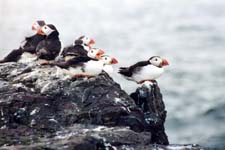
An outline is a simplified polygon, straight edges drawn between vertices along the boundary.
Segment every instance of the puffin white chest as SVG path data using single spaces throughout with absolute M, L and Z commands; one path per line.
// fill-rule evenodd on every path
M 32 54 L 28 52 L 24 52 L 21 56 L 21 57 L 18 61 L 18 62 L 23 63 L 27 63 L 35 61 L 37 58 L 38 57 L 34 54 Z
M 112 66 L 113 65 L 104 65 L 103 68 L 103 70 L 109 74 L 113 73 L 113 69 L 114 70 Z
M 80 74 L 82 73 L 82 71 L 81 67 L 69 67 L 68 70 L 71 75 Z
M 164 70 L 164 68 L 157 67 L 153 65 L 148 65 L 144 67 L 143 67 L 139 70 L 132 75 L 134 76 L 132 76 L 134 80 L 140 82 L 138 81 L 147 80 L 154 80 L 161 76 L 163 74 Z
M 83 68 L 85 72 L 86 73 L 92 75 L 97 75 L 101 73 L 103 69 L 104 63 L 101 61 L 96 61 L 90 60 L 92 61 L 88 61 L 88 62 L 84 64 L 84 68 Z

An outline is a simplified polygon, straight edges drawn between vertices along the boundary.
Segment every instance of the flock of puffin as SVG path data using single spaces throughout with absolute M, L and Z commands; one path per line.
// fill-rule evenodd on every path
M 58 66 L 59 68 L 66 69 L 72 78 L 76 78 L 85 77 L 90 78 L 100 74 L 103 70 L 109 74 L 113 72 L 112 64 L 117 64 L 118 62 L 115 58 L 105 55 L 105 51 L 98 48 L 91 48 L 96 43 L 93 39 L 83 36 L 79 37 L 72 45 L 65 47 L 61 52 L 61 43 L 59 37 L 59 33 L 56 28 L 53 24 L 45 24 L 45 21 L 39 20 L 32 24 L 32 30 L 36 32 L 33 36 L 26 37 L 19 48 L 11 51 L 4 59 L 0 60 L 0 63 L 11 62 L 17 62 L 24 63 L 37 62 L 41 65 L 49 65 Z M 126 79 L 134 81 L 140 85 L 146 81 L 154 82 L 156 78 L 162 75 L 164 71 L 163 67 L 169 64 L 167 60 L 162 58 L 158 56 L 154 56 L 146 61 L 142 61 L 135 64 L 129 67 L 120 67 L 118 73 L 125 77 Z

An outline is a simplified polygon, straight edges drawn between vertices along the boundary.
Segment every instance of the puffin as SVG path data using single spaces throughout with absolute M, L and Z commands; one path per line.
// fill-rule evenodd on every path
M 80 69 L 80 72 L 75 74 L 73 77 L 74 78 L 86 77 L 89 78 L 94 77 L 98 75 L 104 71 L 104 67 L 107 65 L 113 65 L 118 63 L 117 59 L 109 56 L 107 55 L 103 55 L 97 60 L 90 60 L 83 63 L 78 64 L 77 67 L 79 71 Z
M 72 54 L 70 55 L 68 52 L 68 58 L 63 61 L 47 61 L 43 63 L 40 64 L 43 65 L 54 65 L 64 69 L 68 69 L 71 72 L 75 72 L 72 70 L 76 70 L 77 66 L 80 66 L 78 65 L 86 62 L 87 62 L 91 60 L 95 60 L 96 61 L 100 59 L 101 57 L 105 52 L 104 50 L 97 48 L 91 48 L 93 49 L 89 50 L 86 56 L 81 56 L 77 57 Z
M 65 60 L 67 61 L 47 61 L 43 63 L 40 64 L 43 65 L 51 65 L 56 67 L 56 74 L 58 77 L 62 77 L 64 79 L 69 79 L 74 78 L 76 77 L 72 77 L 76 74 L 81 74 L 82 72 L 82 67 L 80 66 L 86 62 L 93 60 L 97 61 L 98 60 L 99 60 L 104 53 L 104 51 L 98 48 L 92 48 L 92 50 L 89 50 L 87 56 L 78 57 L 78 58 L 74 56 L 71 56 L 70 59 Z
M 87 55 L 88 51 L 91 50 L 93 44 L 94 46 L 95 42 L 94 39 L 90 38 L 86 36 L 82 36 L 80 37 L 73 42 L 75 43 L 71 46 L 65 47 L 62 52 L 61 55 L 64 59 L 68 59 L 65 57 L 69 56 L 70 57 L 72 55 L 78 57 L 88 56 Z
M 52 24 L 49 24 L 45 25 L 41 28 L 40 33 L 41 34 L 46 36 L 47 37 L 38 44 L 36 49 L 37 59 L 40 59 L 48 61 L 53 60 L 57 57 L 61 49 L 61 43 L 59 37 L 59 33 L 55 26 Z
M 12 50 L 4 59 L 0 60 L 0 63 L 11 62 L 26 62 L 34 60 L 34 58 L 36 58 L 35 54 L 36 52 L 36 48 L 39 43 L 40 42 L 45 39 L 46 36 L 41 34 L 40 32 L 41 28 L 45 25 L 45 21 L 41 20 L 37 20 L 39 21 L 34 22 L 31 27 L 32 31 L 36 32 L 37 33 L 32 36 L 28 37 L 27 36 L 21 44 L 19 48 L 17 49 Z
M 149 81 L 153 83 L 157 81 L 154 80 L 158 78 L 164 73 L 164 66 L 170 65 L 169 64 L 167 60 L 162 58 L 159 56 L 154 56 L 152 57 L 146 61 L 142 61 L 138 62 L 135 64 L 129 67 L 120 67 L 118 73 L 124 76 L 126 79 L 134 81 L 139 84 L 141 84 L 145 82 L 145 81 Z

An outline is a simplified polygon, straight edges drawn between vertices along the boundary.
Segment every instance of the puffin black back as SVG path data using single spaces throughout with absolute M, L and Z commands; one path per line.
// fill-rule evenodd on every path
M 148 62 L 150 61 L 142 61 L 138 62 L 135 64 L 129 67 L 120 67 L 119 73 L 125 76 L 130 77 L 134 74 L 133 73 L 140 69 L 140 67 L 145 66 L 151 63 Z
M 22 49 L 24 52 L 29 52 L 33 54 L 36 53 L 36 48 L 39 43 L 47 37 L 44 35 L 36 34 L 30 37 L 26 38 L 26 42 Z
M 62 56 L 64 57 L 68 55 L 71 55 L 72 53 L 72 55 L 80 57 L 81 56 L 87 56 L 87 52 L 84 48 L 82 44 L 81 46 L 82 43 L 76 43 L 75 41 L 75 45 L 70 46 L 63 49 Z
M 55 27 L 54 25 L 45 25 L 47 26 L 52 30 L 54 31 L 52 32 L 48 35 L 47 36 L 44 40 L 39 43 L 36 49 L 36 52 L 39 59 L 52 60 L 54 60 L 58 55 L 60 51 L 61 47 L 61 43 L 59 39 L 59 33 Z

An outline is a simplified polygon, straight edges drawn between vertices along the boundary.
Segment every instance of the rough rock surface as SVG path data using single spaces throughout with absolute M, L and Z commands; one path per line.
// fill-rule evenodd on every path
M 130 95 L 134 100 L 137 106 L 139 106 L 142 110 L 144 114 L 144 117 L 146 121 L 147 125 L 145 130 L 149 131 L 152 133 L 152 137 L 151 141 L 154 143 L 166 145 L 170 144 L 169 143 L 167 136 L 165 132 L 164 124 L 166 119 L 166 112 L 163 100 L 162 99 L 162 95 L 158 86 L 156 85 L 158 84 L 153 84 L 150 88 L 144 85 L 141 87 L 137 88 L 137 90 L 133 93 Z
M 104 149 L 153 149 L 157 148 L 166 149 L 170 147 L 165 145 L 169 144 L 164 129 L 164 124 L 166 116 L 166 112 L 158 86 L 154 85 L 151 91 L 147 90 L 143 96 L 144 87 L 139 89 L 129 97 L 120 87 L 120 85 L 116 83 L 105 73 L 90 79 L 80 79 L 74 80 L 66 78 L 60 73 L 60 69 L 56 67 L 40 66 L 33 64 L 28 65 L 15 63 L 0 64 L 0 143 L 1 149 L 77 149 L 81 150 Z M 197 149 L 200 147 L 196 145 L 188 145 L 182 147 Z
M 51 150 L 59 150 L 63 149 L 68 150 L 145 150 L 162 149 L 168 150 L 181 149 L 190 150 L 188 149 L 198 150 L 202 148 L 197 145 L 169 145 L 169 146 L 154 144 L 150 144 L 151 138 L 151 133 L 147 132 L 138 133 L 133 131 L 128 128 L 122 127 L 107 127 L 103 126 L 85 125 L 77 124 L 52 134 L 51 136 L 45 137 L 40 138 L 38 142 L 32 142 L 28 145 L 4 146 L 3 145 L 2 150 L 9 150 L 13 149 L 22 150 L 44 149 Z

